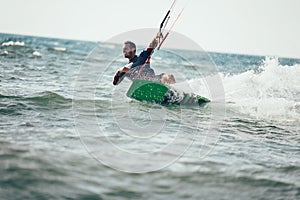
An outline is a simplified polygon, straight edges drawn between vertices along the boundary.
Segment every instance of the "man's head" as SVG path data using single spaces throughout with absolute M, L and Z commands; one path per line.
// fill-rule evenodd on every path
M 129 41 L 125 41 L 127 42 L 124 42 L 123 53 L 124 57 L 129 59 L 133 58 L 136 54 L 136 46 L 133 42 Z

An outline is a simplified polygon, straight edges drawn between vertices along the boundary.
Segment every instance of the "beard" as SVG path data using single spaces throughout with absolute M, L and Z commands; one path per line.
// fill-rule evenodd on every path
M 134 53 L 131 51 L 131 52 L 126 53 L 125 52 L 124 57 L 130 59 L 134 56 Z

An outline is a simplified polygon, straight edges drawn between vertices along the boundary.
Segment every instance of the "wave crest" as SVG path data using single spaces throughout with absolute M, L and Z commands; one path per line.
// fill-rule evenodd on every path
M 227 104 L 226 106 L 235 110 L 240 113 L 250 115 L 259 119 L 267 119 L 279 121 L 298 121 L 300 118 L 300 64 L 295 64 L 291 66 L 285 65 L 281 65 L 277 57 L 267 57 L 262 61 L 262 65 L 256 70 L 252 69 L 235 75 L 226 75 L 222 73 L 218 73 L 222 80 L 225 93 L 225 97 Z M 196 93 L 203 94 L 209 94 L 209 93 L 202 83 L 202 79 L 197 79 L 189 81 L 189 85 L 198 85 L 198 89 L 195 90 Z
M 13 101 L 26 103 L 28 105 L 36 107 L 37 105 L 39 108 L 50 109 L 54 109 L 69 108 L 71 107 L 72 99 L 66 98 L 56 93 L 48 91 L 43 92 L 35 94 L 31 96 L 16 96 L 4 95 L 0 94 L 0 99 L 11 99 L 8 101 Z
M 25 46 L 25 43 L 24 42 L 14 41 L 7 41 L 9 42 L 4 42 L 0 45 L 3 46 Z

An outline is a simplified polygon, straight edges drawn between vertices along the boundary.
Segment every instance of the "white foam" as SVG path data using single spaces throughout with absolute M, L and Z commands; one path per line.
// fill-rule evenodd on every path
M 8 51 L 4 50 L 5 51 L 0 52 L 0 55 L 8 55 Z
M 252 116 L 256 118 L 284 121 L 300 121 L 300 63 L 292 66 L 284 66 L 280 64 L 277 58 L 266 57 L 258 71 L 251 70 L 235 75 L 229 75 L 219 74 L 223 84 L 225 94 L 226 106 L 238 112 Z M 210 93 L 203 83 L 201 83 L 202 79 L 197 79 L 189 81 L 190 86 L 192 86 L 194 92 L 204 96 Z
M 42 55 L 40 52 L 36 51 L 35 50 L 32 54 L 32 55 L 37 57 L 41 57 Z
M 65 51 L 68 50 L 64 47 L 54 47 L 53 50 L 58 51 Z
M 8 41 L 10 42 L 5 42 L 0 45 L 5 46 L 23 46 L 26 44 L 23 42 L 18 42 L 20 41 L 13 42 L 15 41 Z

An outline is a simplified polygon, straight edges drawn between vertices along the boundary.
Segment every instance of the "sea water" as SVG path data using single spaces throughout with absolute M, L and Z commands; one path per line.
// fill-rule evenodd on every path
M 202 107 L 162 106 L 145 102 L 140 102 L 127 98 L 125 94 L 130 85 L 130 80 L 124 80 L 118 87 L 112 86 L 112 78 L 116 70 L 126 64 L 127 60 L 122 57 L 122 45 L 117 44 L 57 39 L 5 34 L 0 35 L 0 199 L 253 199 L 300 199 L 300 60 L 295 59 L 265 56 L 257 56 L 165 49 L 154 53 L 151 65 L 157 73 L 174 73 L 177 83 L 172 87 L 187 92 L 191 92 L 210 98 L 212 102 Z

